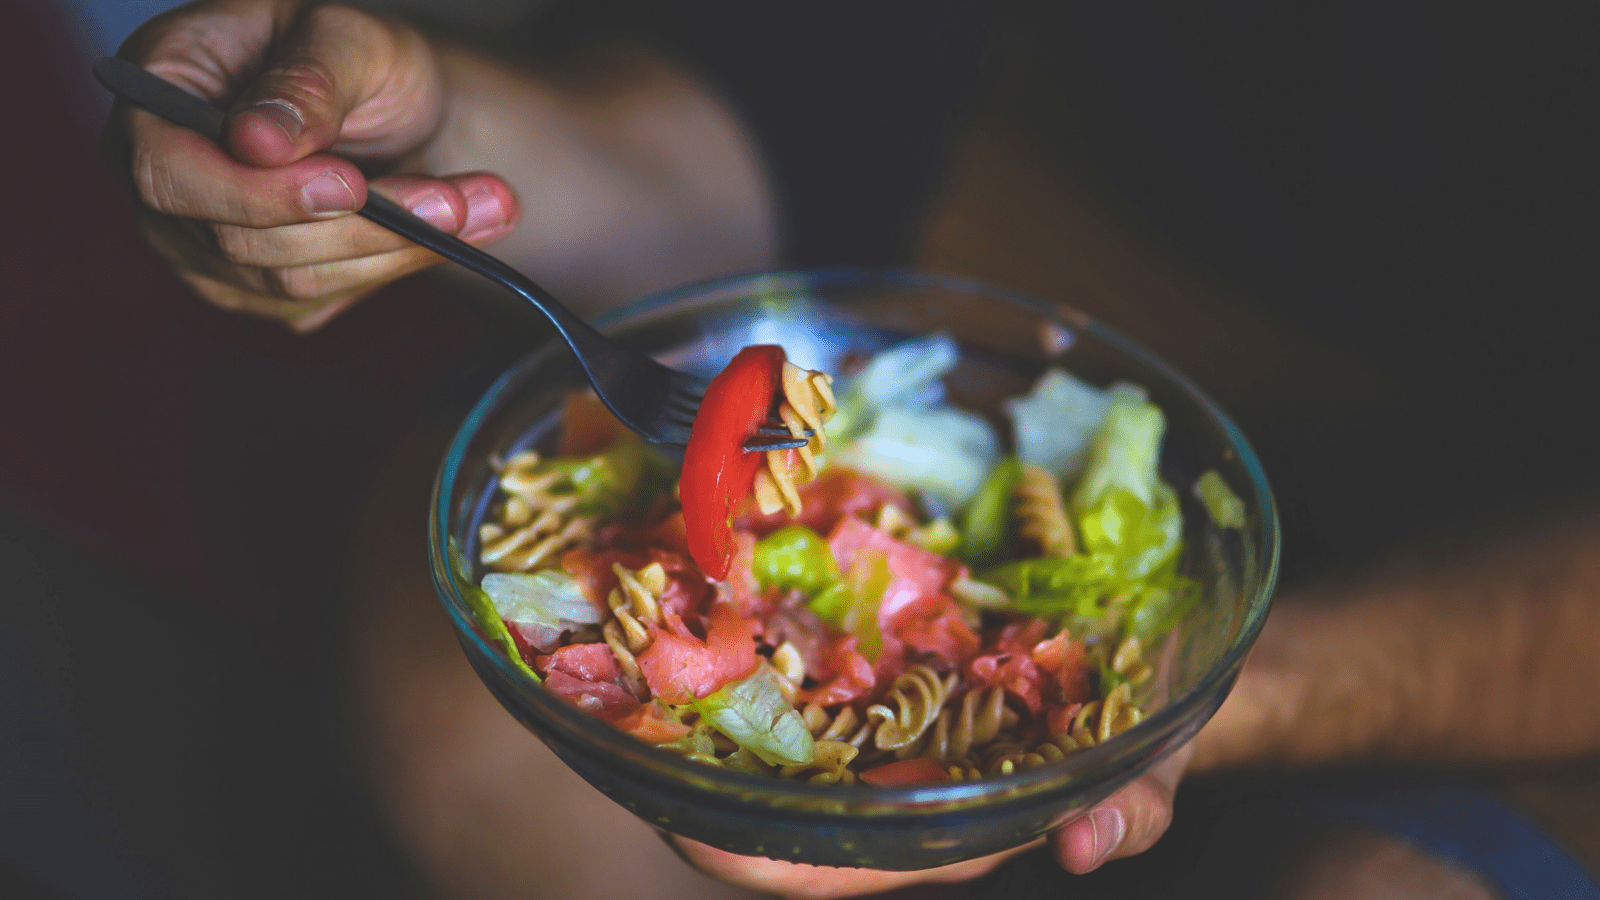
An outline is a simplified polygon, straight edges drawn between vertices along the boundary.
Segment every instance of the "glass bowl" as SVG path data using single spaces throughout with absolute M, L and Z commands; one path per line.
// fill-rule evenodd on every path
M 957 340 L 964 356 L 945 384 L 952 403 L 997 417 L 1002 399 L 1024 393 L 1047 365 L 1058 364 L 1095 385 L 1124 379 L 1143 385 L 1168 417 L 1162 472 L 1184 500 L 1186 574 L 1201 583 L 1203 594 L 1160 651 L 1149 714 L 1135 728 L 1053 763 L 988 780 L 890 788 L 818 785 L 725 771 L 660 751 L 575 708 L 523 675 L 478 631 L 451 575 L 448 548 L 452 539 L 475 557 L 476 531 L 495 489 L 490 459 L 553 440 L 564 393 L 583 381 L 565 346 L 551 340 L 510 368 L 477 403 L 458 432 L 440 469 L 430 514 L 429 542 L 434 583 L 472 667 L 505 707 L 595 788 L 653 825 L 731 852 L 824 865 L 906 870 L 932 867 L 997 852 L 1033 840 L 1082 814 L 1196 734 L 1225 698 L 1266 616 L 1278 567 L 1278 525 L 1266 478 L 1245 438 L 1216 404 L 1183 376 L 1132 341 L 1069 307 L 958 279 L 906 271 L 830 270 L 741 276 L 658 294 L 607 315 L 600 327 L 672 365 L 710 375 L 747 344 L 779 343 L 799 366 L 839 372 L 842 362 L 913 337 L 943 331 Z M 1206 470 L 1215 468 L 1244 502 L 1244 528 L 1219 529 L 1188 488 Z

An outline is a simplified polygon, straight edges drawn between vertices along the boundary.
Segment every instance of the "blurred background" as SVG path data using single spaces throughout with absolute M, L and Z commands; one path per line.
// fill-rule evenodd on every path
M 1152 4 L 1213 55 L 1188 59 L 1109 4 L 1007 4 L 1025 26 L 996 27 L 971 95 L 949 116 L 957 137 L 932 160 L 915 219 L 879 247 L 794 253 L 794 262 L 906 262 L 1070 302 L 1150 345 L 1223 401 L 1258 443 L 1285 513 L 1287 585 L 1375 555 L 1399 534 L 1442 523 L 1503 522 L 1536 506 L 1592 499 L 1590 444 L 1577 439 L 1595 380 L 1584 308 L 1593 300 L 1595 74 L 1578 10 L 1459 12 L 1443 26 L 1414 10 L 1367 2 L 1293 14 L 1231 3 L 1223 11 Z M 0 566 L 11 576 L 0 598 L 0 897 L 431 897 L 354 762 L 340 698 L 343 612 L 338 604 L 359 505 L 379 465 L 410 435 L 442 432 L 533 333 L 459 298 L 437 278 L 408 278 L 310 337 L 215 311 L 197 302 L 136 237 L 130 204 L 96 153 L 108 102 L 88 68 L 167 2 L 18 0 L 0 37 L 0 70 L 14 89 L 0 171 L 14 221 L 0 247 L 7 311 L 0 351 Z M 1593 866 L 1600 862 L 1600 790 L 1591 760 L 1494 777 Z M 539 18 L 543 3 L 482 0 L 451 4 L 447 29 L 500 42 Z M 1541 442 L 1538 466 L 1520 466 L 1522 423 L 1572 420 L 1572 439 Z M 1009 868 L 984 890 L 1013 893 L 1041 872 L 1037 858 Z M 1375 515 L 1367 499 L 1404 486 L 1418 499 L 1401 514 Z M 1274 77 L 1303 53 L 1323 54 L 1322 80 Z M 1189 97 L 1146 91 L 1148 71 L 1193 91 Z M 387 7 L 433 21 L 438 5 L 397 0 Z M 1546 366 L 1528 369 L 1529 347 L 1541 347 Z M 1396 298 L 1420 292 L 1435 299 L 1401 307 Z M 1463 452 L 1439 459 L 1440 436 Z M 418 509 L 414 553 L 424 548 Z

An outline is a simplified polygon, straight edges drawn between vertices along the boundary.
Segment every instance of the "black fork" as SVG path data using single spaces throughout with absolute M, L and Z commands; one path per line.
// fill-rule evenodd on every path
M 541 286 L 495 256 L 438 229 L 370 190 L 360 215 L 518 294 L 545 316 L 572 351 L 599 397 L 624 425 L 654 444 L 684 446 L 708 383 L 704 379 L 673 369 L 594 329 Z M 127 60 L 108 56 L 94 66 L 95 77 L 112 92 L 162 118 L 220 142 L 225 112 Z M 775 421 L 744 446 L 749 451 L 795 448 L 807 443 L 775 425 Z

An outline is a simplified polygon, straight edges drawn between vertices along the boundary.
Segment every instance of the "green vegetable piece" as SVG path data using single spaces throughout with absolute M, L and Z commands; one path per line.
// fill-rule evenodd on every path
M 868 660 L 876 662 L 882 650 L 882 637 L 877 618 L 883 596 L 892 578 L 886 554 L 878 549 L 862 548 L 850 568 L 839 581 L 817 593 L 808 604 L 819 616 L 857 638 L 857 646 Z
M 488 639 L 499 644 L 514 667 L 538 683 L 542 683 L 542 677 L 527 664 L 521 655 L 514 639 L 500 617 L 493 602 L 483 589 L 472 583 L 470 565 L 457 543 L 452 538 L 449 549 L 453 579 L 458 591 L 466 602 L 474 621 Z
M 1155 502 L 1148 505 L 1120 486 L 1111 488 L 1098 504 L 1082 512 L 1077 519 L 1084 549 L 1091 554 L 1104 554 L 1117 559 L 1119 573 L 1125 580 L 1136 581 L 1152 575 L 1169 562 L 1175 561 L 1182 548 L 1182 515 L 1176 497 L 1168 486 L 1158 482 L 1154 488 Z
M 1120 487 L 1145 504 L 1154 504 L 1157 486 L 1160 482 L 1158 467 L 1160 448 L 1165 426 L 1165 417 L 1159 408 L 1133 393 L 1123 392 L 1115 396 L 1103 424 L 1090 443 L 1088 461 L 1072 499 L 1072 508 L 1081 511 L 1097 506 L 1110 490 Z
M 775 673 L 768 667 L 760 667 L 751 676 L 724 686 L 706 698 L 692 701 L 689 705 L 716 729 L 769 765 L 797 765 L 811 763 L 814 751 L 813 739 L 799 713 L 786 699 L 780 686 L 774 681 Z
M 582 457 L 558 457 L 543 461 L 536 470 L 543 473 L 556 473 L 562 476 L 554 487 L 558 491 L 570 491 L 578 496 L 575 512 L 581 515 L 596 515 L 606 519 L 613 519 L 644 508 L 655 495 L 669 488 L 675 475 L 672 463 L 639 440 L 623 440 L 598 454 Z
M 809 607 L 822 619 L 833 624 L 838 624 L 843 618 L 853 599 L 853 592 L 850 586 L 841 581 L 830 585 L 812 596 L 808 603 Z
M 825 539 L 803 525 L 790 525 L 757 541 L 755 548 L 754 573 L 762 587 L 775 586 L 783 590 L 797 589 L 810 596 L 838 581 L 840 570 Z
M 960 557 L 973 566 L 993 565 L 1004 557 L 1012 514 L 1015 504 L 1015 490 L 1021 478 L 1022 464 L 1017 457 L 1006 457 L 992 468 L 961 517 L 961 541 L 958 551 Z
M 906 542 L 921 549 L 944 556 L 950 556 L 961 543 L 961 534 L 948 518 L 941 516 L 922 526 L 913 529 L 906 537 Z
M 1245 523 L 1245 507 L 1243 502 L 1216 470 L 1212 469 L 1203 473 L 1194 483 L 1194 493 L 1204 506 L 1214 522 L 1221 528 L 1241 529 Z
M 1035 615 L 1074 615 L 1097 617 L 1106 612 L 1102 602 L 1112 596 L 1117 583 L 1116 559 L 1106 554 L 1075 554 L 1059 558 L 1031 558 L 1010 563 L 981 575 L 978 580 L 998 587 L 1011 597 L 1016 610 Z

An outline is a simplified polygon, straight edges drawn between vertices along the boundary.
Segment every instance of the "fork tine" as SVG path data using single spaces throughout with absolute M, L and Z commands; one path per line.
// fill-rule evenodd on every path
M 785 437 L 783 438 L 753 438 L 746 442 L 742 448 L 744 452 L 762 452 L 787 449 L 798 449 L 805 446 L 810 442 L 805 438 Z

